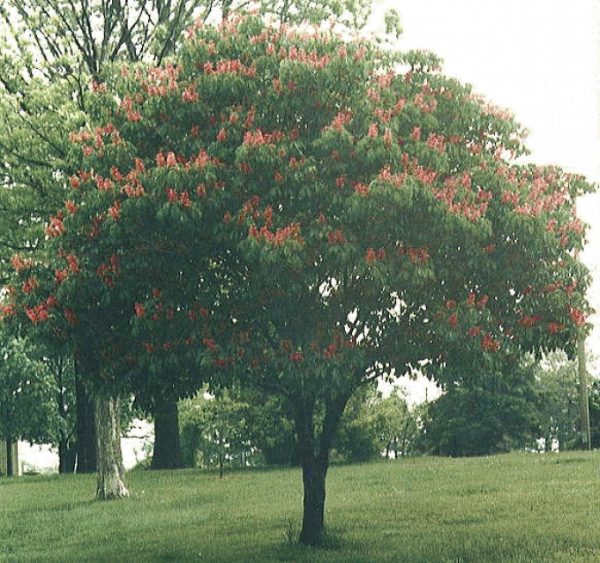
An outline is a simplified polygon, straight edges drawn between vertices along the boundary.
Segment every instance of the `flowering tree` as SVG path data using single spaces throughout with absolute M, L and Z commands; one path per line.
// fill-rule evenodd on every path
M 87 122 L 89 81 L 102 82 L 115 61 L 144 61 L 150 64 L 160 64 L 177 50 L 184 30 L 197 18 L 214 20 L 249 6 L 246 0 L 62 0 L 4 0 L 0 7 L 0 184 L 4 189 L 0 190 L 0 276 L 4 283 L 12 254 L 17 251 L 27 254 L 35 250 L 41 234 L 41 220 L 64 198 L 65 178 L 77 170 L 78 160 L 70 162 L 66 145 L 68 132 Z M 310 1 L 264 0 L 252 4 L 261 15 L 282 23 L 309 21 L 315 23 L 332 18 L 354 27 L 363 27 L 370 12 L 371 0 L 314 0 Z M 153 468 L 178 467 L 177 390 L 161 389 L 138 398 L 146 410 L 151 411 L 155 422 L 155 444 Z M 96 471 L 93 410 L 84 384 L 85 374 L 76 377 L 77 416 L 76 420 L 78 471 Z
M 585 322 L 587 273 L 572 255 L 582 244 L 584 227 L 575 216 L 574 197 L 591 188 L 582 179 L 555 168 L 514 164 L 514 158 L 524 152 L 521 130 L 507 114 L 490 106 L 459 83 L 440 74 L 436 57 L 424 53 L 386 54 L 368 42 L 344 41 L 328 31 L 306 35 L 247 18 L 227 21 L 219 28 L 195 26 L 176 60 L 160 67 L 127 67 L 109 83 L 96 87 L 97 127 L 76 132 L 71 139 L 84 158 L 81 170 L 71 177 L 72 194 L 46 225 L 48 258 L 43 264 L 14 260 L 21 278 L 7 314 L 18 314 L 78 341 L 93 363 L 88 370 L 101 390 L 138 387 L 165 376 L 161 363 L 175 363 L 192 381 L 198 368 L 214 370 L 212 384 L 227 384 L 231 379 L 283 397 L 293 412 L 303 472 L 304 512 L 300 542 L 313 545 L 322 541 L 326 479 L 333 436 L 350 395 L 361 386 L 417 366 L 442 382 L 502 366 L 524 350 L 568 345 Z

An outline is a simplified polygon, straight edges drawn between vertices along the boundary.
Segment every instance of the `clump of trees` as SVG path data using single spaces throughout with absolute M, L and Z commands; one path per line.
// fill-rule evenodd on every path
M 194 391 L 208 379 L 214 389 L 238 386 L 280 398 L 293 421 L 304 490 L 302 544 L 319 544 L 323 539 L 326 478 L 334 439 L 347 404 L 358 389 L 374 384 L 380 376 L 402 373 L 416 365 L 448 387 L 482 370 L 500 377 L 526 350 L 571 346 L 585 325 L 587 273 L 573 255 L 583 242 L 584 228 L 574 213 L 574 198 L 592 188 L 581 178 L 555 168 L 516 164 L 514 158 L 524 152 L 521 128 L 507 116 L 472 94 L 469 88 L 440 74 L 438 58 L 425 53 L 393 54 L 365 41 L 347 41 L 329 31 L 307 33 L 266 25 L 256 17 L 226 19 L 218 28 L 197 23 L 173 58 L 158 66 L 129 65 L 92 83 L 87 124 L 72 134 L 67 158 L 76 166 L 62 177 L 64 200 L 45 221 L 45 236 L 33 256 L 15 255 L 13 283 L 3 314 L 13 322 L 29 323 L 50 341 L 70 343 L 95 399 L 99 460 L 98 494 L 106 499 L 127 495 L 118 446 L 118 398 L 126 392 L 149 396 L 170 388 L 175 395 Z

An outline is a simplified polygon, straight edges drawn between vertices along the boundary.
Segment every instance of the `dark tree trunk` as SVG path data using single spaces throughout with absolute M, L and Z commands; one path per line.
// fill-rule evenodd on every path
M 59 461 L 59 473 L 63 474 L 68 473 L 73 473 L 75 468 L 76 459 L 77 453 L 75 448 L 68 439 L 62 439 L 59 443 L 58 447 Z
M 95 418 L 97 425 L 97 454 L 98 466 L 97 497 L 102 500 L 110 500 L 129 496 L 129 493 L 123 481 L 124 475 L 124 470 L 121 451 L 120 412 L 119 400 L 115 398 L 106 398 L 98 397 L 95 401 Z
M 94 416 L 94 404 L 90 397 L 81 380 L 81 376 L 78 372 L 76 378 L 76 420 L 75 424 L 76 442 L 77 473 L 91 473 L 95 472 L 97 468 L 96 449 L 96 428 Z
M 13 467 L 14 463 L 13 456 L 13 441 L 12 437 L 6 437 L 5 441 L 6 447 L 6 473 L 7 477 L 13 477 L 14 475 Z
M 155 405 L 153 410 L 155 434 L 154 448 L 151 469 L 178 469 L 183 467 L 180 440 L 177 399 L 157 397 L 155 400 Z
M 304 460 L 302 464 L 304 496 L 303 505 L 303 516 L 302 529 L 299 538 L 300 543 L 307 545 L 317 545 L 322 544 L 324 529 L 325 483 L 327 468 L 327 464 L 323 465 L 316 458 Z
M 315 435 L 314 413 L 316 405 L 314 401 L 310 403 L 298 404 L 296 410 L 296 425 L 300 458 L 302 463 L 304 495 L 303 506 L 303 521 L 299 539 L 300 544 L 316 546 L 322 544 L 324 539 L 324 514 L 326 491 L 326 477 L 329 464 L 329 456 L 334 436 L 349 395 L 326 401 L 325 406 L 325 412 L 320 437 Z

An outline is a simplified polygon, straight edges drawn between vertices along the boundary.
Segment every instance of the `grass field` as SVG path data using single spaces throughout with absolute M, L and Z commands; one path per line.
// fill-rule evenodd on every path
M 326 515 L 330 543 L 326 549 L 302 548 L 289 538 L 298 532 L 301 513 L 301 471 L 292 469 L 233 472 L 220 481 L 216 474 L 189 470 L 173 472 L 133 471 L 126 478 L 133 496 L 127 500 L 104 503 L 93 500 L 94 476 L 59 476 L 0 479 L 0 561 L 203 561 L 490 561 L 600 561 L 600 453 L 571 453 L 567 454 L 518 454 L 466 459 L 423 458 L 333 467 L 329 473 Z

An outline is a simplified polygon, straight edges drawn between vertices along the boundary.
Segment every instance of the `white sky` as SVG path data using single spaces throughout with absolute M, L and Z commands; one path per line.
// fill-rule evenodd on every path
M 433 51 L 444 60 L 443 72 L 473 85 L 477 93 L 482 94 L 492 102 L 513 112 L 519 122 L 530 131 L 527 145 L 532 152 L 530 159 L 540 164 L 557 164 L 570 171 L 585 174 L 590 180 L 599 181 L 600 174 L 600 2 L 592 0 L 497 0 L 493 2 L 478 0 L 379 0 L 375 18 L 392 6 L 399 12 L 404 31 L 397 44 L 400 49 L 425 49 Z M 588 233 L 589 244 L 582 257 L 596 278 L 589 296 L 594 307 L 600 312 L 600 195 L 593 195 L 578 203 L 578 212 L 591 227 Z M 587 347 L 594 353 L 600 356 L 600 314 L 591 319 L 596 325 Z

